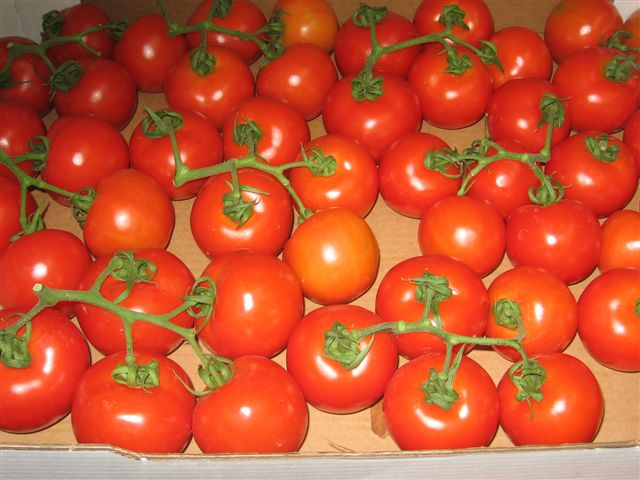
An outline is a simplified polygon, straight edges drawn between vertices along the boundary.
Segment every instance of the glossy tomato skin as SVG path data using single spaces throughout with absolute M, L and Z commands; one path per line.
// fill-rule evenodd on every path
M 178 60 L 188 51 L 188 45 L 183 35 L 168 36 L 167 25 L 163 16 L 159 14 L 146 14 L 139 17 L 130 24 L 114 48 L 114 59 L 123 65 L 134 79 L 138 90 L 148 92 L 162 92 L 165 77 Z
M 329 54 L 333 52 L 335 41 L 339 26 L 337 17 L 332 5 L 328 0 L 279 0 L 274 4 L 273 13 L 282 10 L 281 20 L 284 24 L 282 39 L 285 50 L 298 43 L 311 43 L 321 48 Z
M 543 399 L 539 401 L 533 400 L 529 402 L 516 400 L 517 388 L 511 381 L 507 371 L 498 384 L 498 391 L 500 415 L 500 425 L 515 445 L 558 445 L 568 443 L 585 443 L 593 440 L 601 424 L 604 411 L 604 400 L 598 381 L 587 365 L 577 358 L 563 353 L 550 353 L 537 356 L 536 360 L 545 369 L 547 377 L 541 388 Z
M 29 433 L 44 429 L 54 424 L 69 413 L 74 392 L 81 376 L 90 364 L 90 353 L 86 341 L 77 327 L 62 314 L 54 309 L 48 308 L 42 311 L 31 320 L 32 329 L 27 348 L 31 356 L 31 364 L 25 368 L 11 368 L 2 363 L 0 367 L 1 388 L 0 403 L 0 430 L 15 433 Z M 6 328 L 14 324 L 19 317 L 15 316 L 22 309 L 5 309 L 0 312 L 0 328 Z M 17 335 L 22 336 L 25 332 L 24 326 Z
M 146 365 L 153 361 L 158 362 L 159 374 L 159 386 L 147 388 L 134 388 L 115 382 L 112 377 L 112 371 L 121 364 L 125 364 L 125 353 L 112 354 L 97 361 L 83 374 L 73 398 L 71 417 L 74 434 L 78 443 L 85 444 L 108 444 L 140 453 L 178 453 L 183 452 L 192 436 L 192 418 L 195 405 L 195 397 L 186 389 L 185 384 L 193 389 L 191 381 L 181 366 L 174 361 L 161 355 L 136 352 L 136 363 Z
M 628 16 L 624 22 L 623 28 L 627 32 L 631 34 L 629 38 L 622 38 L 621 40 L 623 44 L 632 47 L 636 48 L 640 48 L 640 8 L 637 8 Z
M 276 255 L 281 251 L 293 228 L 293 208 L 288 192 L 272 175 L 253 169 L 240 169 L 238 173 L 239 183 L 265 193 L 242 192 L 242 198 L 247 202 L 254 202 L 252 216 L 241 226 L 223 213 L 223 196 L 233 191 L 227 182 L 231 182 L 231 174 L 220 174 L 210 177 L 200 190 L 192 206 L 190 217 L 191 230 L 196 242 L 206 256 L 211 258 L 233 250 L 242 249 L 252 249 L 269 254 Z
M 4 151 L 7 155 L 11 157 L 27 153 L 31 150 L 30 145 L 31 141 L 37 142 L 36 137 L 46 135 L 46 128 L 39 114 L 28 105 L 23 103 L 0 99 L 0 150 Z M 24 161 L 19 163 L 20 168 L 28 174 L 33 176 L 33 165 L 31 161 Z M 0 164 L 0 175 L 10 178 L 15 177 L 6 166 Z
M 582 292 L 578 301 L 578 333 L 584 346 L 597 361 L 611 369 L 628 372 L 640 372 L 640 330 L 638 322 L 637 301 L 640 296 L 640 268 L 615 268 L 605 272 L 591 281 Z
M 462 20 L 466 24 L 468 28 L 464 28 L 457 26 L 452 27 L 452 33 L 458 38 L 473 44 L 479 47 L 481 40 L 488 40 L 494 32 L 494 23 L 491 11 L 483 0 L 458 0 L 455 3 L 465 14 Z M 425 35 L 443 31 L 445 27 L 439 21 L 443 7 L 447 6 L 452 4 L 447 0 L 423 0 L 418 6 L 415 12 L 413 21 L 421 35 Z
M 129 150 L 132 168 L 144 172 L 158 182 L 169 197 L 173 200 L 181 200 L 194 197 L 207 179 L 201 179 L 190 181 L 179 187 L 175 186 L 174 179 L 176 173 L 174 152 L 171 137 L 167 135 L 160 138 L 151 138 L 144 134 L 144 119 L 135 128 L 129 140 Z M 180 127 L 175 133 L 180 159 L 184 165 L 191 169 L 207 168 L 222 162 L 223 152 L 222 139 L 213 122 L 201 114 L 189 110 L 179 109 L 173 111 L 182 117 L 182 123 Z
M 118 170 L 104 178 L 98 185 L 96 198 L 92 204 L 83 227 L 83 235 L 86 245 L 95 257 L 113 253 L 117 251 L 138 248 L 166 248 L 172 235 L 175 219 L 174 208 L 169 198 L 157 182 L 145 174 L 136 170 Z
M 341 207 L 331 207 L 317 212 L 298 225 L 284 247 L 282 259 L 290 265 L 300 279 L 305 297 L 316 303 L 324 305 L 350 302 L 363 294 L 372 286 L 377 276 L 380 256 L 379 247 L 374 233 L 365 220 L 352 211 Z
M 10 239 L 16 234 L 22 231 L 20 220 L 21 199 L 20 194 L 20 186 L 18 182 L 10 178 L 0 175 L 0 251 L 10 244 Z M 27 191 L 26 198 L 26 210 L 27 217 L 35 212 L 37 205 L 35 200 L 31 192 Z
M 622 138 L 625 144 L 629 146 L 632 151 L 639 173 L 640 171 L 640 111 L 636 111 L 627 121 L 625 125 Z
M 566 199 L 547 206 L 533 205 L 526 205 L 515 210 L 509 217 L 506 224 L 506 252 L 513 265 L 534 265 L 544 268 L 570 285 L 586 278 L 597 266 L 602 240 L 602 232 L 596 216 L 590 209 L 580 202 Z
M 387 428 L 395 443 L 403 450 L 421 450 L 466 448 L 487 446 L 493 438 L 498 428 L 498 398 L 496 387 L 487 372 L 475 361 L 468 357 L 463 357 L 452 384 L 459 397 L 448 411 L 437 405 L 429 404 L 421 387 L 428 378 L 430 369 L 439 371 L 443 368 L 445 355 L 441 354 L 421 355 L 401 366 L 392 377 L 386 388 L 382 407 Z
M 233 378 L 228 382 L 208 395 L 200 398 L 195 410 L 193 420 L 193 435 L 198 447 L 205 453 L 274 453 L 293 452 L 299 449 L 306 435 L 309 418 L 308 409 L 301 391 L 291 376 L 283 367 L 271 360 L 260 356 L 245 356 L 236 360 Z
M 386 384 L 396 369 L 398 361 L 397 349 L 394 337 L 388 332 L 380 332 L 371 337 L 364 338 L 358 345 L 362 352 L 366 349 L 369 342 L 374 340 L 364 360 L 355 368 L 348 370 L 335 360 L 328 358 L 324 348 L 326 334 L 337 320 L 350 330 L 366 328 L 382 322 L 382 319 L 372 312 L 360 306 L 347 304 L 320 307 L 305 316 L 295 327 L 288 342 L 286 358 L 287 369 L 299 385 L 308 403 L 321 410 L 336 414 L 354 413 L 370 406 L 382 397 Z
M 485 330 L 489 313 L 489 302 L 487 289 L 479 276 L 469 267 L 463 263 L 450 257 L 442 256 L 416 256 L 402 261 L 393 266 L 383 277 L 377 291 L 375 301 L 375 312 L 387 322 L 403 321 L 415 322 L 421 319 L 426 305 L 416 300 L 416 285 L 410 282 L 411 279 L 421 277 L 425 272 L 445 277 L 452 292 L 452 297 L 439 303 L 439 310 L 443 329 L 453 333 L 471 336 L 482 336 Z M 440 338 L 430 333 L 416 332 L 397 335 L 398 352 L 411 360 L 425 353 L 445 353 L 445 344 Z M 429 319 L 434 322 L 433 315 L 429 314 Z
M 545 270 L 536 266 L 520 265 L 507 270 L 498 275 L 490 284 L 488 290 L 490 304 L 492 308 L 485 333 L 486 337 L 501 338 L 516 338 L 517 331 L 497 324 L 495 309 L 496 303 L 504 299 L 516 302 L 519 307 L 525 335 L 522 345 L 527 355 L 534 356 L 543 353 L 561 352 L 568 346 L 576 334 L 578 323 L 578 310 L 576 301 L 571 291 L 564 282 Z M 521 360 L 520 354 L 513 348 L 494 345 L 493 349 L 512 362 Z
M 602 224 L 602 244 L 600 256 L 598 262 L 598 268 L 601 273 L 616 268 L 631 267 L 640 268 L 640 212 L 628 209 L 615 212 L 608 217 Z
M 201 275 L 212 279 L 216 286 L 216 295 L 213 313 L 209 319 L 199 318 L 196 322 L 196 330 L 202 343 L 211 351 L 227 358 L 234 359 L 247 355 L 259 355 L 270 358 L 282 351 L 286 346 L 290 333 L 303 316 L 304 301 L 300 282 L 290 267 L 280 259 L 270 254 L 246 250 L 240 250 L 218 256 L 207 266 Z

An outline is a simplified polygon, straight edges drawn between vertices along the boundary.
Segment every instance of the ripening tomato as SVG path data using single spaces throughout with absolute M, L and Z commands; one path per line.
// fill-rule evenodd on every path
M 625 144 L 629 146 L 632 151 L 634 157 L 638 168 L 638 172 L 640 172 L 640 110 L 638 110 L 628 119 L 625 125 L 622 138 Z
M 619 371 L 632 372 L 640 372 L 640 328 L 638 306 L 640 295 L 640 268 L 614 268 L 603 273 L 590 282 L 583 291 L 578 300 L 578 333 L 583 344 L 592 357 L 605 366 Z
M 20 222 L 21 206 L 20 184 L 13 179 L 0 175 L 0 251 L 10 244 L 10 239 L 23 230 Z M 26 194 L 25 211 L 27 218 L 36 211 L 37 205 L 35 200 L 31 192 L 28 190 Z
M 118 383 L 112 378 L 113 369 L 126 364 L 124 352 L 105 357 L 94 363 L 81 378 L 73 398 L 71 414 L 71 420 L 75 437 L 79 444 L 107 444 L 140 453 L 181 453 L 186 447 L 192 435 L 192 419 L 196 401 L 186 387 L 193 388 L 191 380 L 181 366 L 174 361 L 161 355 L 135 352 L 136 362 L 140 365 L 148 365 L 152 362 L 157 362 L 159 385 L 154 387 L 140 388 Z
M 388 332 L 380 332 L 362 339 L 357 346 L 362 351 L 367 351 L 366 356 L 355 368 L 347 369 L 336 360 L 328 357 L 325 347 L 325 333 L 333 328 L 334 322 L 339 322 L 349 330 L 368 328 L 382 322 L 381 318 L 374 313 L 360 306 L 346 304 L 320 307 L 305 316 L 296 326 L 292 332 L 286 349 L 286 362 L 287 370 L 299 385 L 308 403 L 316 408 L 335 414 L 353 413 L 371 406 L 382 397 L 386 384 L 396 369 L 398 362 L 397 348 L 393 335 Z
M 496 387 L 489 375 L 480 364 L 468 357 L 462 357 L 451 386 L 457 394 L 457 398 L 448 410 L 432 402 L 431 394 L 426 392 L 424 384 L 432 370 L 441 371 L 445 362 L 445 354 L 431 354 L 418 357 L 400 367 L 392 377 L 386 388 L 382 407 L 386 425 L 391 437 L 402 450 L 454 449 L 487 446 L 493 438 L 497 430 L 499 419 Z
M 0 99 L 0 150 L 4 151 L 8 156 L 12 157 L 25 154 L 31 151 L 30 144 L 32 142 L 37 143 L 37 136 L 44 136 L 46 133 L 46 127 L 40 115 L 28 105 L 23 103 L 18 103 L 13 101 Z M 20 168 L 28 174 L 33 175 L 33 165 L 31 161 L 24 161 L 19 163 Z M 5 176 L 13 179 L 14 174 L 10 172 L 6 166 L 0 164 L 0 176 Z
M 308 408 L 301 391 L 289 373 L 275 361 L 259 356 L 244 356 L 234 362 L 233 378 L 226 383 L 207 395 L 200 398 L 194 412 L 193 421 L 193 438 L 203 453 L 282 453 L 298 451 L 307 433 L 309 418 Z
M 0 362 L 0 430 L 17 433 L 28 433 L 44 429 L 54 424 L 69 413 L 74 392 L 81 376 L 91 363 L 88 345 L 79 329 L 62 314 L 50 307 L 39 312 L 31 321 L 31 331 L 27 346 L 31 359 L 30 364 L 24 368 L 14 368 Z M 18 320 L 19 309 L 0 309 L 0 328 L 8 328 Z M 24 337 L 26 328 L 22 327 L 17 333 L 17 337 Z
M 541 354 L 535 359 L 546 372 L 546 378 L 541 388 L 542 400 L 516 400 L 518 389 L 512 382 L 507 371 L 498 384 L 498 401 L 500 413 L 500 425 L 515 445 L 557 445 L 569 443 L 587 443 L 593 440 L 602 422 L 604 410 L 604 400 L 598 381 L 590 369 L 578 358 L 562 353 Z
M 467 27 L 455 26 L 452 27 L 452 34 L 457 38 L 464 41 L 469 42 L 476 46 L 480 46 L 480 40 L 488 40 L 494 32 L 494 23 L 492 14 L 489 8 L 483 0 L 457 0 L 454 4 L 448 0 L 422 0 L 415 12 L 413 21 L 421 35 L 425 35 L 444 31 L 445 26 L 441 21 L 441 17 L 444 8 L 454 5 L 458 6 L 464 13 L 462 20 Z
M 611 214 L 602 224 L 602 243 L 598 266 L 601 273 L 615 268 L 630 267 L 640 268 L 640 212 L 633 210 L 621 210 Z
M 286 50 L 295 44 L 304 43 L 311 43 L 321 48 L 329 54 L 333 52 L 335 41 L 339 26 L 337 17 L 331 3 L 327 0 L 278 0 L 273 7 L 273 13 L 281 11 L 280 18 L 284 25 L 282 35 L 282 42 Z

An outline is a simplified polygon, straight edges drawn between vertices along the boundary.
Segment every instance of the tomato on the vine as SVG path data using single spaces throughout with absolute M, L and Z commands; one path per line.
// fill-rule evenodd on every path
M 638 168 L 638 172 L 640 172 L 640 110 L 638 110 L 628 119 L 625 125 L 622 138 L 624 143 L 628 145 L 632 151 L 634 157 Z
M 0 99 L 0 150 L 4 151 L 9 157 L 22 155 L 31 151 L 31 143 L 37 143 L 36 137 L 46 135 L 46 127 L 40 115 L 27 104 L 6 100 Z M 28 174 L 33 175 L 33 165 L 31 161 L 23 161 L 18 164 L 20 168 Z M 0 176 L 5 176 L 13 179 L 14 174 L 9 171 L 8 168 L 0 164 Z
M 22 231 L 22 227 L 20 223 L 21 201 L 20 186 L 18 182 L 13 179 L 0 175 L 0 251 L 9 245 L 12 237 Z M 25 211 L 27 218 L 36 211 L 37 205 L 35 200 L 31 192 L 28 190 L 26 194 Z
M 489 39 L 494 32 L 494 23 L 491 11 L 484 0 L 457 0 L 453 3 L 449 0 L 422 0 L 415 12 L 413 21 L 421 35 L 425 35 L 443 31 L 445 26 L 441 21 L 441 17 L 445 10 L 455 4 L 464 14 L 462 19 L 467 28 L 458 25 L 452 26 L 452 34 L 461 40 L 480 46 L 480 41 Z
M 620 210 L 613 213 L 602 223 L 602 243 L 600 255 L 598 262 L 598 269 L 603 272 L 616 268 L 629 267 L 640 268 L 640 212 L 628 209 L 629 210 Z
M 282 42 L 286 50 L 297 43 L 311 43 L 321 48 L 329 54 L 333 52 L 335 41 L 339 26 L 337 17 L 332 5 L 328 0 L 278 0 L 273 6 L 273 13 L 282 10 L 280 18 L 284 25 L 282 36 Z

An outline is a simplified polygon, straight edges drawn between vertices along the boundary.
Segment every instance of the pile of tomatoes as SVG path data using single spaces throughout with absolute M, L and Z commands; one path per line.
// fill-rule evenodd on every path
M 399 449 L 447 449 L 489 446 L 500 429 L 514 445 L 592 442 L 605 418 L 604 393 L 588 362 L 631 376 L 640 372 L 640 217 L 637 193 L 640 157 L 640 9 L 624 21 L 610 1 L 559 0 L 548 14 L 543 35 L 521 25 L 495 30 L 490 6 L 479 0 L 421 0 L 408 18 L 389 8 L 353 4 L 353 16 L 339 20 L 330 0 L 278 0 L 267 5 L 253 0 L 203 0 L 181 26 L 163 9 L 117 25 L 101 7 L 86 2 L 48 15 L 43 30 L 44 56 L 30 49 L 38 44 L 20 37 L 0 38 L 0 431 L 28 434 L 70 423 L 76 442 L 106 444 L 145 453 L 177 453 L 189 448 L 206 453 L 299 451 L 314 427 L 312 410 L 340 418 L 369 410 L 383 416 L 384 428 Z M 473 354 L 479 350 L 503 360 L 504 372 L 491 374 Z M 581 342 L 590 361 L 565 352 L 571 342 Z M 411 330 L 420 320 L 430 323 L 429 332 Z M 468 139 L 484 129 L 487 138 Z

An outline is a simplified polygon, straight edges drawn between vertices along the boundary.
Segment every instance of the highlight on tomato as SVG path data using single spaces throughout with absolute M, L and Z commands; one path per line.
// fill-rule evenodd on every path
M 272 15 L 281 10 L 279 17 L 283 24 L 282 41 L 285 50 L 296 44 L 307 43 L 313 44 L 321 48 L 330 55 L 333 51 L 339 25 L 337 17 L 331 2 L 327 0 L 277 0 L 274 5 Z
M 615 268 L 633 267 L 640 268 L 640 212 L 630 209 L 626 209 L 615 212 L 605 219 L 602 225 L 602 245 L 600 255 L 598 262 L 598 269 L 602 273 Z

